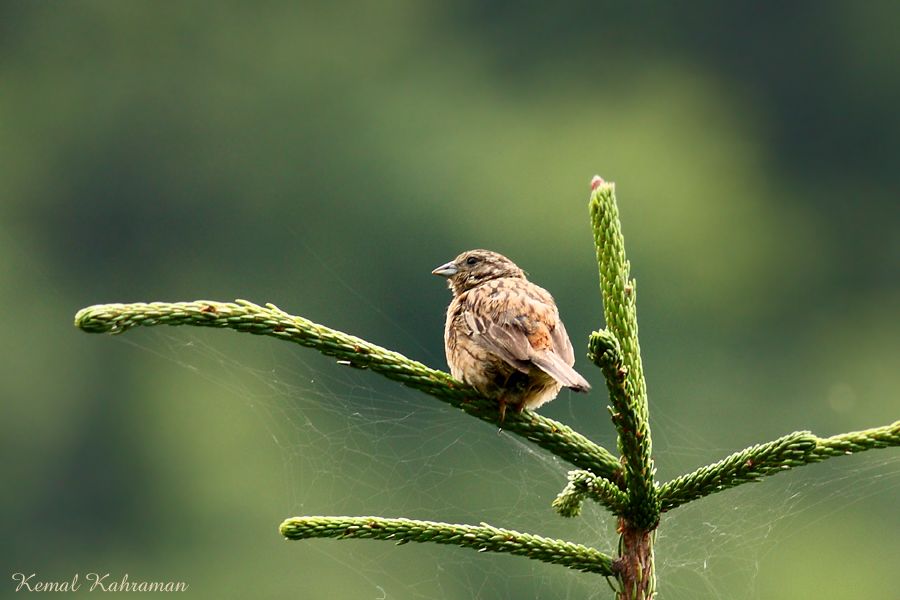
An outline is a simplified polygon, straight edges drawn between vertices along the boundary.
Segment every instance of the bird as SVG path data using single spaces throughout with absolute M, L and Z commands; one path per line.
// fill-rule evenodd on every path
M 591 386 L 574 368 L 574 351 L 553 298 L 549 292 L 528 280 L 524 271 L 508 258 L 496 252 L 482 249 L 465 251 L 452 260 L 434 269 L 432 274 L 446 278 L 453 297 L 447 310 L 444 337 L 447 362 L 453 376 L 476 389 L 482 395 L 496 399 L 499 404 L 499 423 L 504 423 L 507 405 L 519 413 L 525 409 L 535 409 L 555 398 L 563 386 L 578 392 L 588 392 Z

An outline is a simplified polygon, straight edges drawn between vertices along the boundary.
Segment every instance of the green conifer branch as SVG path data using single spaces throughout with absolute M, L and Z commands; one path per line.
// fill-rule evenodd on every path
M 627 376 L 627 368 L 623 364 L 621 347 L 615 336 L 607 330 L 592 332 L 589 339 L 588 350 L 588 357 L 603 373 L 610 399 L 610 415 L 618 434 L 618 448 L 622 455 L 626 466 L 639 464 L 643 459 L 644 448 L 641 443 L 641 437 L 634 433 L 641 430 L 642 426 L 631 400 L 635 395 L 634 390 Z M 631 473 L 632 478 L 637 475 Z M 652 520 L 652 515 L 647 518 Z
M 233 303 L 200 300 L 195 302 L 111 304 L 95 305 L 80 310 L 75 317 L 75 325 L 86 332 L 120 334 L 135 326 L 184 325 L 224 328 L 291 341 L 317 350 L 326 355 L 338 358 L 340 363 L 359 368 L 367 368 L 388 378 L 424 392 L 486 422 L 497 424 L 499 413 L 496 401 L 479 395 L 476 391 L 448 374 L 356 337 L 287 313 L 272 304 L 263 307 L 244 300 Z M 503 429 L 524 437 L 577 467 L 614 481 L 620 480 L 621 467 L 617 459 L 608 451 L 561 423 L 527 410 L 520 413 L 509 411 L 503 423 Z
M 622 515 L 628 502 L 626 494 L 610 481 L 596 476 L 588 471 L 580 470 L 574 470 L 568 472 L 568 483 L 551 504 L 562 517 L 575 517 L 579 515 L 585 498 L 589 498 L 608 508 L 616 516 Z
M 900 446 L 900 420 L 887 426 L 842 434 L 826 438 L 820 438 L 807 431 L 795 432 L 767 443 L 754 445 L 731 455 L 719 461 L 672 480 L 662 485 L 659 494 L 664 512 L 696 499 L 749 482 L 760 481 L 763 477 L 783 472 L 792 468 L 823 461 L 828 458 L 856 453 L 871 449 Z
M 280 531 L 285 538 L 295 540 L 313 538 L 354 538 L 391 540 L 401 544 L 411 542 L 427 542 L 452 545 L 484 551 L 513 554 L 544 562 L 561 565 L 580 571 L 595 573 L 607 576 L 613 575 L 612 558 L 595 549 L 570 542 L 494 527 L 484 523 L 478 526 L 453 524 L 400 518 L 325 516 L 290 517 L 281 524 Z
M 619 447 L 624 460 L 626 487 L 629 499 L 628 519 L 639 529 L 651 530 L 658 523 L 660 508 L 654 476 L 655 470 L 653 462 L 646 389 L 639 346 L 636 307 L 636 282 L 630 278 L 630 265 L 626 258 L 623 237 L 615 197 L 615 185 L 596 178 L 589 205 L 594 234 L 605 323 L 608 333 L 596 332 L 591 336 L 591 356 L 598 361 L 606 376 L 613 406 L 613 419 L 619 433 Z
M 891 424 L 885 426 L 840 434 L 826 438 L 817 438 L 817 445 L 811 454 L 812 462 L 822 461 L 830 457 L 848 455 L 871 449 L 877 449 L 900 445 L 900 419 Z
M 798 431 L 766 443 L 754 445 L 731 455 L 717 462 L 672 480 L 662 485 L 660 491 L 662 510 L 666 511 L 692 500 L 748 482 L 759 481 L 765 476 L 774 474 L 808 462 L 807 458 L 816 447 L 817 439 L 813 434 L 807 431 Z

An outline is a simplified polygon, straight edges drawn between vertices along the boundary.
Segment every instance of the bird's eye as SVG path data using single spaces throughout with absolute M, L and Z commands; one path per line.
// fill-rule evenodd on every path
M 468 265 L 475 265 L 479 260 L 476 256 L 471 256 L 467 258 L 466 263 Z

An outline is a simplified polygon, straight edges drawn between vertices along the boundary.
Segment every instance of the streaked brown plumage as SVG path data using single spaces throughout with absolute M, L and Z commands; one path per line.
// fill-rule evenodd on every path
M 519 411 L 525 408 L 534 409 L 555 398 L 562 386 L 581 392 L 590 390 L 588 382 L 572 368 L 574 361 L 573 348 L 550 293 L 527 280 L 525 273 L 508 258 L 489 250 L 470 250 L 434 270 L 433 274 L 447 278 L 453 297 L 448 309 L 445 330 L 445 350 L 452 375 L 474 387 L 484 395 L 499 399 L 501 422 L 507 405 Z

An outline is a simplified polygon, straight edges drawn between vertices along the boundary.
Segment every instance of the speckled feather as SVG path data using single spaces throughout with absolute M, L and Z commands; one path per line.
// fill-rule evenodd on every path
M 454 296 L 448 309 L 445 330 L 445 347 L 448 363 L 453 375 L 476 388 L 485 395 L 498 398 L 503 414 L 506 404 L 520 410 L 524 408 L 534 409 L 553 399 L 563 386 L 586 393 L 590 388 L 586 380 L 573 369 L 574 355 L 573 348 L 550 293 L 527 280 L 524 272 L 505 256 L 486 250 L 472 250 L 461 254 L 454 260 L 436 269 L 433 273 L 447 277 Z

